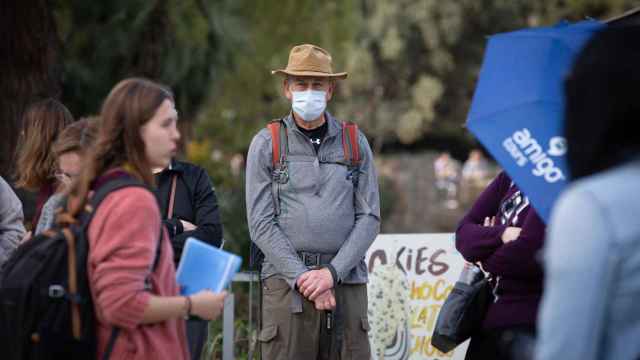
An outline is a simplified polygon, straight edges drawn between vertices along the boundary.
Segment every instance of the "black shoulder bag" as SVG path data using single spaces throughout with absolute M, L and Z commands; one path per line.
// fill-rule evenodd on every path
M 438 315 L 431 341 L 433 346 L 444 353 L 449 352 L 480 330 L 489 305 L 493 300 L 490 278 L 485 276 L 482 270 L 474 264 L 466 264 L 459 279 L 445 301 Z

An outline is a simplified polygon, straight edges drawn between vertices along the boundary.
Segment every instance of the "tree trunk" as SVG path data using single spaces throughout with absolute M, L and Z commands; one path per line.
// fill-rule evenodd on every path
M 58 36 L 50 2 L 45 0 L 0 0 L 0 137 L 0 175 L 9 179 L 13 178 L 15 169 L 14 158 L 15 149 L 21 128 L 21 118 L 25 109 L 31 102 L 48 97 L 60 98 L 61 78 L 60 40 Z
M 61 93 L 61 62 L 59 54 L 61 45 L 52 11 L 50 2 L 45 0 L 0 0 L 0 175 L 11 183 L 15 175 L 15 151 L 22 125 L 22 114 L 29 104 L 40 99 L 50 97 L 59 98 Z M 22 190 L 16 192 L 22 201 L 25 220 L 33 217 L 35 200 L 32 193 Z

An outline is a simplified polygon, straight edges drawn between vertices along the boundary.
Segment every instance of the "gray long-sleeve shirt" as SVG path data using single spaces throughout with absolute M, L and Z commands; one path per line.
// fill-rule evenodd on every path
M 370 147 L 364 135 L 358 134 L 359 147 L 362 161 L 359 167 L 359 179 L 357 189 L 353 186 L 346 166 L 337 163 L 344 161 L 341 124 L 326 111 L 325 116 L 328 122 L 327 133 L 317 153 L 307 137 L 297 128 L 291 115 L 284 119 L 287 128 L 289 150 L 287 158 L 289 181 L 279 186 L 280 215 L 276 216 L 272 191 L 272 140 L 268 129 L 261 130 L 253 139 L 248 154 L 246 180 L 246 200 L 248 221 L 251 238 L 265 255 L 261 277 L 265 278 L 275 275 L 282 277 L 293 287 L 298 276 L 308 270 L 297 254 L 301 251 L 334 255 L 331 263 L 336 270 L 339 279 L 345 283 L 367 283 L 367 271 L 363 256 L 379 232 L 380 218 L 380 206 L 377 176 Z
M 25 232 L 23 224 L 23 215 L 22 204 L 9 185 L 4 179 L 0 177 L 0 266 L 4 263 L 17 247 Z

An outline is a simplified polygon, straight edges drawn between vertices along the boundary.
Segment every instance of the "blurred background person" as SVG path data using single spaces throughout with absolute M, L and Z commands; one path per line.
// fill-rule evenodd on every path
M 434 169 L 436 181 L 435 184 L 439 194 L 439 199 L 448 209 L 454 209 L 458 207 L 458 202 L 457 198 L 458 192 L 458 185 L 460 173 L 460 167 L 459 162 L 451 157 L 449 152 L 442 152 L 436 159 L 434 162 Z
M 93 144 L 97 130 L 97 120 L 91 120 L 83 118 L 66 127 L 60 134 L 52 147 L 52 151 L 56 159 L 56 169 L 55 174 L 57 186 L 56 192 L 47 199 L 42 208 L 38 223 L 35 226 L 34 235 L 37 235 L 51 228 L 55 221 L 56 210 L 64 205 L 63 202 L 73 182 L 77 180 L 80 171 L 83 164 L 82 161 L 86 153 Z
M 164 224 L 167 228 L 174 252 L 174 261 L 177 267 L 187 238 L 194 237 L 215 247 L 221 247 L 223 240 L 223 231 L 216 194 L 212 183 L 205 169 L 201 167 L 188 162 L 172 159 L 168 167 L 153 169 L 157 186 L 156 191 Z M 187 322 L 187 336 L 192 359 L 196 360 L 200 358 L 204 344 L 207 338 L 208 322 L 197 318 L 190 318 Z M 174 194 L 173 203 L 171 199 L 172 190 Z
M 537 347 L 537 359 L 581 359 L 640 359 L 640 311 L 636 302 L 640 295 L 640 186 L 640 132 L 637 125 L 640 113 L 637 91 L 640 80 L 640 43 L 629 39 L 640 39 L 640 27 L 634 26 L 625 28 L 614 27 L 603 30 L 592 38 L 579 55 L 565 84 L 566 103 L 564 132 L 568 143 L 567 160 L 573 184 L 561 197 L 553 211 L 545 254 L 545 293 L 540 312 L 540 335 Z
M 541 265 L 537 260 L 537 256 L 543 244 L 546 226 L 530 203 L 529 199 L 522 193 L 505 172 L 501 172 L 482 193 L 462 220 L 456 232 L 456 247 L 467 262 L 480 263 L 484 271 L 490 274 L 495 300 L 490 303 L 480 332 L 473 335 L 466 356 L 466 360 L 511 359 L 508 350 L 503 348 L 503 338 L 522 334 L 534 336 L 536 330 L 536 318 L 542 291 L 543 274 Z
M 462 180 L 468 182 L 473 185 L 485 187 L 487 184 L 487 179 L 489 176 L 489 166 L 488 162 L 480 150 L 474 149 L 469 152 L 468 159 L 464 162 L 462 169 Z
M 37 192 L 37 196 L 35 214 L 29 225 L 30 230 L 37 225 L 42 208 L 47 199 L 53 194 L 59 184 L 55 177 L 56 167 L 56 158 L 52 150 L 52 146 L 63 129 L 74 121 L 73 116 L 66 107 L 55 99 L 50 98 L 31 104 L 23 115 L 22 124 L 22 130 L 17 148 L 16 159 L 16 168 L 17 174 L 16 187 Z
M 468 208 L 471 204 L 486 187 L 491 180 L 492 172 L 489 163 L 482 153 L 479 149 L 472 149 L 462 167 L 460 187 L 460 200 L 463 207 Z
M 22 204 L 8 183 L 0 176 L 0 273 L 2 269 L 2 266 L 10 256 L 14 252 L 25 233 L 25 229 L 23 225 L 23 217 Z

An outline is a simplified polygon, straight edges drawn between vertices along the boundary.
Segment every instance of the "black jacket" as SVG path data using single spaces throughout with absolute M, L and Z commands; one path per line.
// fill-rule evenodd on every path
M 196 165 L 181 161 L 173 160 L 170 169 L 166 169 L 155 175 L 157 187 L 156 193 L 164 223 L 167 227 L 174 251 L 174 260 L 177 265 L 180 258 L 187 237 L 193 237 L 217 247 L 221 246 L 223 234 L 217 199 L 211 180 L 204 169 Z M 173 214 L 172 219 L 167 219 L 172 174 L 177 174 L 176 187 Z M 183 227 L 179 220 L 184 220 L 194 224 L 198 229 L 191 231 L 183 231 Z

